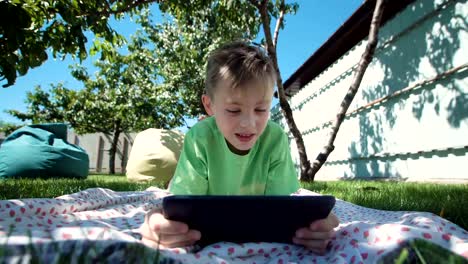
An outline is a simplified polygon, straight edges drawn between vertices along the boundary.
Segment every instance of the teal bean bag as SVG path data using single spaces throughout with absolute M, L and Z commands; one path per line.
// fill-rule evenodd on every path
M 51 124 L 41 124 L 25 126 L 15 131 L 6 138 L 0 146 L 0 179 L 7 178 L 86 178 L 89 170 L 89 158 L 85 150 L 75 145 L 68 143 L 66 138 L 67 134 L 67 128 L 66 124 L 56 123 Z

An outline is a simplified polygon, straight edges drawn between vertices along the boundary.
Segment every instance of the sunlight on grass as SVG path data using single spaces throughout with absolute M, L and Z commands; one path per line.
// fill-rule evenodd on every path
M 362 181 L 345 181 L 323 182 L 318 181 L 311 183 L 302 183 L 302 187 L 320 193 L 333 195 L 340 199 L 362 206 L 383 210 L 414 211 L 431 212 L 438 215 L 443 211 L 443 217 L 459 225 L 464 229 L 468 229 L 468 211 L 464 209 L 468 207 L 468 185 L 453 185 L 418 183 L 392 182 Z M 162 183 L 154 182 L 137 183 L 128 181 L 125 175 L 104 175 L 94 174 L 84 180 L 74 179 L 49 179 L 45 180 L 39 179 L 21 179 L 15 180 L 11 179 L 0 181 L 0 199 L 47 198 L 55 197 L 80 191 L 89 188 L 101 187 L 117 191 L 141 191 L 151 186 L 162 187 Z
M 163 185 L 155 181 L 140 183 L 128 181 L 125 175 L 121 176 L 117 175 L 91 175 L 86 179 L 9 179 L 0 181 L 0 199 L 13 199 L 36 198 L 50 198 L 81 191 L 90 188 L 107 188 L 116 191 L 142 191 L 151 186 L 161 187 Z
M 324 182 L 302 183 L 303 187 L 319 193 L 333 195 L 340 199 L 359 205 L 376 209 L 398 211 L 418 211 L 431 212 L 439 216 L 442 210 L 445 218 L 459 225 L 465 229 L 468 229 L 468 213 L 464 208 L 468 208 L 468 185 L 464 184 L 451 185 L 443 184 L 416 183 L 394 182 L 359 181 L 339 181 L 335 182 Z

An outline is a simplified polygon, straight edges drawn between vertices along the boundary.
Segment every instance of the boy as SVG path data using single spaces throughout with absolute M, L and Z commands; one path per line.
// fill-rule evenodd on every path
M 169 186 L 169 191 L 174 194 L 252 195 L 288 195 L 298 190 L 299 184 L 290 154 L 287 136 L 280 127 L 269 119 L 269 113 L 276 77 L 276 73 L 270 60 L 261 49 L 242 42 L 236 42 L 224 46 L 212 53 L 208 60 L 206 79 L 206 94 L 202 96 L 202 102 L 209 117 L 196 124 L 186 135 L 182 152 L 173 178 Z M 141 228 L 142 241 L 149 246 L 176 247 L 193 245 L 203 234 L 196 230 L 189 230 L 186 224 L 165 219 L 160 212 L 153 212 L 148 214 Z M 335 215 L 331 214 L 325 219 L 313 222 L 310 226 L 299 229 L 292 241 L 320 254 L 324 253 L 328 243 L 333 236 L 333 228 L 339 224 Z

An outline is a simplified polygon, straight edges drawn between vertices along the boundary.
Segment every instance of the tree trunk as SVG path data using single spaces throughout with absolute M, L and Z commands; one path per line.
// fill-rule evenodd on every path
M 115 160 L 117 149 L 119 139 L 120 133 L 121 135 L 120 121 L 116 121 L 114 128 L 114 130 L 112 142 L 111 147 L 109 151 L 109 174 L 115 174 Z
M 365 50 L 361 58 L 355 75 L 352 83 L 346 95 L 341 103 L 339 111 L 334 122 L 331 127 L 331 131 L 330 136 L 323 150 L 319 154 L 313 164 L 310 173 L 307 173 L 307 178 L 304 180 L 314 180 L 315 175 L 323 165 L 332 151 L 334 150 L 334 142 L 339 129 L 345 117 L 346 113 L 358 90 L 365 72 L 372 59 L 378 40 L 378 33 L 381 19 L 384 7 L 384 0 L 376 0 L 376 5 L 373 14 L 367 45 Z
M 310 171 L 310 162 L 308 159 L 302 136 L 294 120 L 291 108 L 285 94 L 283 84 L 276 53 L 276 47 L 273 42 L 272 36 L 270 30 L 270 19 L 268 14 L 267 5 L 268 1 L 262 1 L 262 4 L 255 4 L 260 11 L 266 42 L 266 50 L 272 61 L 277 74 L 277 85 L 280 105 L 283 115 L 284 115 L 290 131 L 294 138 L 299 152 L 301 173 L 301 180 L 307 178 L 307 172 Z M 279 26 L 277 26 L 275 33 L 275 42 L 276 42 L 278 35 Z M 283 16 L 281 16 L 277 24 L 281 24 Z M 284 2 L 282 6 L 284 9 Z

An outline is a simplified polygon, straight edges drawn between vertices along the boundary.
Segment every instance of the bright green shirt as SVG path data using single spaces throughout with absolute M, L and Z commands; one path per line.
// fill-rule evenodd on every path
M 247 155 L 238 155 L 230 151 L 224 137 L 217 127 L 214 117 L 210 117 L 198 123 L 188 131 L 185 137 L 183 148 L 175 173 L 169 187 L 169 191 L 174 194 L 202 195 L 206 194 L 215 195 L 288 195 L 298 190 L 299 183 L 290 153 L 287 136 L 279 125 L 269 120 L 263 133 Z

